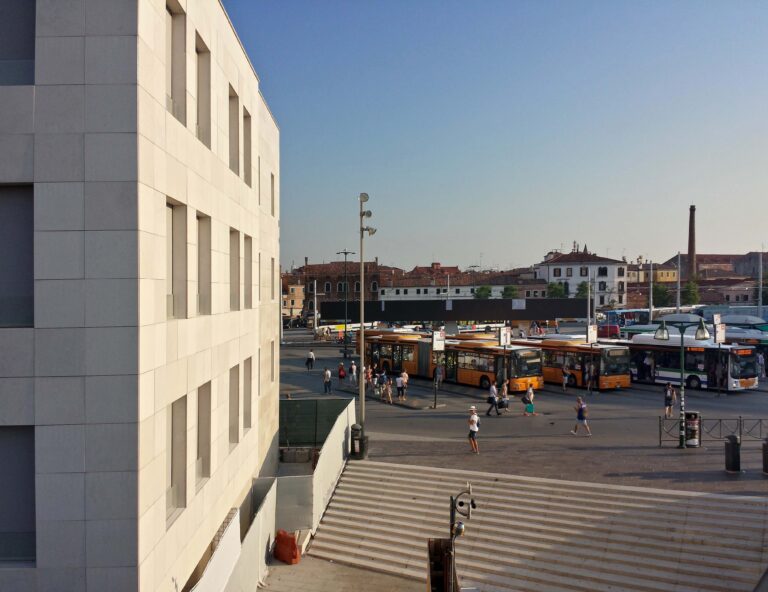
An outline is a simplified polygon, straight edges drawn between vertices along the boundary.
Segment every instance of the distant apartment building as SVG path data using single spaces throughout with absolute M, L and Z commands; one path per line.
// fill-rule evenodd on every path
M 282 318 L 294 319 L 301 316 L 304 309 L 305 297 L 304 293 L 305 287 L 303 284 L 288 284 L 283 288 L 282 299 Z
M 595 309 L 609 306 L 626 305 L 627 279 L 628 262 L 612 259 L 591 253 L 584 246 L 583 250 L 574 249 L 571 253 L 549 252 L 542 262 L 534 266 L 536 280 L 543 280 L 546 284 L 555 283 L 563 285 L 566 296 L 574 297 L 581 282 L 590 282 Z
M 259 81 L 219 0 L 88 0 L 84 1 L 0 0 L 0 319 L 0 590 L 18 592 L 179 591 L 191 585 L 215 545 L 218 530 L 248 496 L 254 476 L 274 474 L 277 464 L 279 320 L 279 130 L 259 90 Z
M 627 280 L 629 284 L 642 283 L 649 283 L 651 278 L 651 269 L 654 283 L 676 283 L 678 274 L 676 265 L 665 263 L 658 263 L 640 262 L 638 263 L 629 263 L 627 266 Z
M 497 271 L 481 270 L 468 270 L 462 271 L 456 266 L 443 266 L 436 261 L 429 266 L 416 266 L 411 271 L 392 277 L 389 285 L 382 285 L 380 289 L 379 300 L 390 301 L 396 300 L 469 299 L 475 298 L 478 287 L 486 287 L 490 289 L 490 298 L 510 297 L 515 298 L 546 298 L 546 283 L 540 280 L 529 279 L 525 270 Z
M 352 260 L 323 263 L 310 263 L 307 257 L 304 265 L 283 274 L 284 285 L 293 285 L 300 284 L 304 286 L 304 313 L 312 313 L 316 300 L 318 308 L 324 301 L 342 301 L 346 297 L 350 301 L 359 301 L 361 292 L 360 277 L 360 262 Z M 367 301 L 378 300 L 380 286 L 390 283 L 394 277 L 402 274 L 403 270 L 393 267 L 379 264 L 377 257 L 374 261 L 365 261 L 365 297 Z

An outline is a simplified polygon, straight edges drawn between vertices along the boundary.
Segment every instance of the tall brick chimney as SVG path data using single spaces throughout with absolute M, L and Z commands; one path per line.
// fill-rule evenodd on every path
M 696 249 L 695 245 L 696 241 L 695 232 L 695 213 L 696 209 L 695 205 L 691 205 L 689 212 L 689 226 L 688 249 L 687 264 L 688 262 L 687 277 L 688 280 L 694 280 L 697 274 L 696 257 Z

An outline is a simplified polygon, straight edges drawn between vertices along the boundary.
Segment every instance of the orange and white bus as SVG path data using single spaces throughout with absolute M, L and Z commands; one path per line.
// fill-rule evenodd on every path
M 366 363 L 372 363 L 391 372 L 399 373 L 404 369 L 411 375 L 434 379 L 439 365 L 443 367 L 443 381 L 488 389 L 493 381 L 501 385 L 506 378 L 509 392 L 523 392 L 530 386 L 538 390 L 543 386 L 541 349 L 537 346 L 510 346 L 505 349 L 491 342 L 480 340 L 446 340 L 445 352 L 432 352 L 432 339 L 416 334 L 399 334 L 395 335 L 378 335 L 366 340 Z
M 564 337 L 559 339 L 525 340 L 513 339 L 511 344 L 533 346 L 541 348 L 543 353 L 543 377 L 545 382 L 562 384 L 564 366 L 569 370 L 568 385 L 583 387 L 587 386 L 587 374 L 590 362 L 597 380 L 593 383 L 598 390 L 627 388 L 631 385 L 629 348 L 623 345 L 585 344 L 582 337 L 572 341 Z

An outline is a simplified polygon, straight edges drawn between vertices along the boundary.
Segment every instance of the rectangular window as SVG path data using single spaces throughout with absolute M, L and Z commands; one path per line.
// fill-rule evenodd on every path
M 619 304 L 623 304 L 623 295 L 618 295 L 618 302 Z
M 233 366 L 229 372 L 229 441 L 231 450 L 239 441 L 239 426 L 240 404 L 239 397 L 240 393 L 239 386 L 239 366 Z
M 166 35 L 165 61 L 166 85 L 166 108 L 177 119 L 182 123 L 186 123 L 186 69 L 185 46 L 185 14 L 178 0 L 166 0 L 166 25 L 165 29 Z
M 395 292 L 396 295 L 399 295 L 400 293 L 400 289 L 396 289 Z
M 252 427 L 252 358 L 250 357 L 244 361 L 243 378 L 243 426 L 245 432 Z
M 276 358 L 275 343 L 273 339 L 271 342 L 271 348 L 270 371 L 270 377 L 271 383 L 275 381 Z
M 31 185 L 22 186 L 0 186 L 0 327 L 32 327 L 34 323 L 34 287 L 33 234 L 34 229 L 33 212 L 33 189 Z
M 274 174 L 271 174 L 271 215 L 275 217 L 275 192 L 276 188 L 275 186 L 276 182 Z
M 580 276 L 583 277 L 587 277 L 588 275 L 588 267 L 580 267 Z
M 231 85 L 228 86 L 229 105 L 229 167 L 234 173 L 239 175 L 240 167 L 240 149 L 239 126 L 240 122 L 239 103 L 239 97 Z
M 198 139 L 210 148 L 211 144 L 211 55 L 209 49 L 198 34 L 195 34 L 196 44 L 195 48 L 196 54 L 196 114 L 197 118 L 196 133 Z
M 251 116 L 247 110 L 243 106 L 243 162 L 244 182 L 250 187 L 252 187 L 252 167 L 251 160 L 252 148 L 251 144 L 252 130 L 252 121 Z
M 249 309 L 253 307 L 253 277 L 252 246 L 252 238 L 246 234 L 244 237 L 244 308 Z
M 553 276 L 556 277 L 561 277 L 561 268 L 554 268 L 553 272 Z
M 408 293 L 408 289 L 404 289 L 403 291 L 404 295 L 407 295 Z
M 31 426 L 0 426 L 0 473 L 3 477 L 0 481 L 0 564 L 5 561 L 31 562 L 36 559 L 35 482 L 35 455 L 34 436 L 35 428 Z
M 566 268 L 566 276 L 568 277 L 572 277 L 573 275 L 573 268 L 572 268 L 568 267 L 570 268 Z
M 197 389 L 198 402 L 197 403 L 197 443 L 196 476 L 198 482 L 210 477 L 211 443 L 211 383 L 209 381 Z
M 2 15 L 0 19 L 0 85 L 34 85 L 35 34 L 36 4 L 35 0 L 4 0 L 2 4 L 3 8 Z
M 525 297 L 527 298 L 531 297 L 531 292 L 532 291 L 528 290 L 526 291 L 525 292 Z
M 604 305 L 605 303 L 605 296 L 601 295 L 600 297 L 599 295 L 599 303 L 600 305 Z
M 167 459 L 167 476 L 168 488 L 166 492 L 166 513 L 167 525 L 173 522 L 186 505 L 186 447 L 187 425 L 186 412 L 187 414 L 186 395 L 173 403 L 169 409 L 168 418 L 166 455 Z
M 618 277 L 624 277 L 625 273 L 625 268 L 621 267 L 619 267 L 618 270 Z
M 230 228 L 230 267 L 230 310 L 240 310 L 240 233 L 236 230 Z
M 196 217 L 197 223 L 197 268 L 198 274 L 197 291 L 197 315 L 211 315 L 211 218 L 198 212 Z
M 186 207 L 175 202 L 167 201 L 166 206 L 166 309 L 168 318 L 186 318 L 187 261 L 186 226 Z
M 276 280 L 275 271 L 275 259 L 273 256 L 271 259 L 271 263 L 270 286 L 271 300 L 275 301 L 275 278 Z
M 458 288 L 455 289 L 455 294 L 460 294 L 460 289 Z

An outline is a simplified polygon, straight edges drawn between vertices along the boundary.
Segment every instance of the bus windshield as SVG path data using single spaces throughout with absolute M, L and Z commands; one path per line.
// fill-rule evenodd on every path
M 625 348 L 615 348 L 606 350 L 602 352 L 602 356 L 601 371 L 602 375 L 610 375 L 629 374 L 629 369 L 630 357 L 629 350 Z
M 541 352 L 538 350 L 524 350 L 512 353 L 510 357 L 511 365 L 511 377 L 523 377 L 536 376 L 541 374 Z
M 753 378 L 757 376 L 757 371 L 756 356 L 753 350 L 734 350 L 731 355 L 731 375 L 733 379 Z

